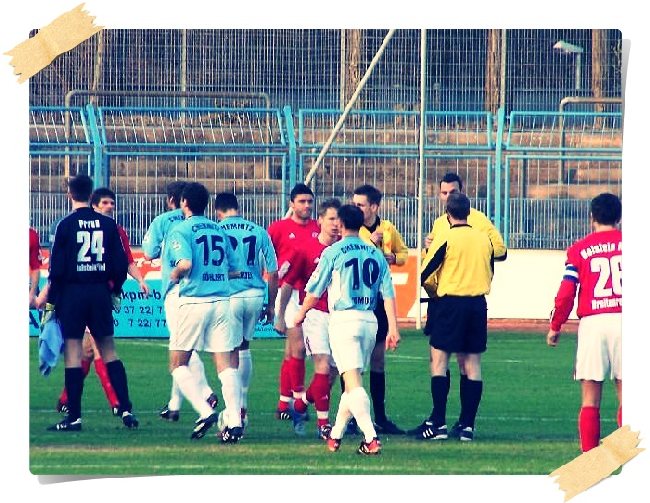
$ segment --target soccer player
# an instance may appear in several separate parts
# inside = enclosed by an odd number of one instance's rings
[[[306,353],[313,360],[314,374],[304,398],[297,398],[294,402],[294,431],[300,435],[304,435],[307,404],[312,402],[316,408],[318,436],[326,441],[332,428],[329,421],[330,392],[336,369],[332,360],[328,332],[329,316],[326,293],[324,293],[312,310],[307,312],[302,328]],[[340,238],[338,211],[342,203],[333,197],[322,202],[318,210],[318,222],[320,226],[320,232],[317,240],[307,240],[299,250],[290,269],[284,279],[282,290],[289,292],[294,289],[299,290],[299,304],[303,303],[305,296],[304,288],[319,262],[322,252]]]
[[[292,399],[301,398],[304,393],[305,365],[305,349],[301,327],[294,326],[293,321],[298,308],[298,291],[294,289],[288,299],[279,294],[276,301],[275,329],[286,334],[284,357],[280,369],[280,394],[275,418],[286,420],[292,419],[290,404]],[[292,213],[289,218],[277,220],[269,226],[268,231],[275,250],[279,265],[278,276],[279,280],[278,287],[282,286],[284,276],[291,267],[291,261],[296,248],[304,246],[308,240],[316,240],[319,233],[318,223],[312,217],[314,195],[310,188],[304,184],[300,183],[294,186],[290,193],[290,206]]]
[[[252,362],[250,348],[250,342],[253,338],[257,321],[261,317],[265,323],[273,323],[274,309],[278,287],[277,258],[269,236],[264,228],[240,216],[238,200],[234,193],[218,193],[215,199],[215,208],[220,227],[228,237],[236,253],[240,256],[242,265],[241,277],[230,280],[230,328],[242,342],[233,353],[232,366],[238,369],[241,381],[241,418],[244,428],[248,422],[248,395],[252,374]],[[264,311],[265,291],[268,286],[268,303]],[[267,280],[262,276],[265,270],[267,274]]]
[[[474,208],[470,208],[470,212],[467,218],[468,225],[487,234],[493,246],[495,261],[504,261],[507,257],[507,249],[500,233],[485,214]],[[450,194],[462,193],[463,185],[462,180],[457,173],[449,172],[442,177],[439,184],[439,199],[445,205]],[[432,230],[424,239],[425,248],[429,248],[434,237],[443,241],[452,227],[446,211],[433,222]],[[455,353],[460,375],[459,390],[461,397],[468,392],[467,387],[467,376],[464,366],[465,355],[461,353]],[[437,306],[435,296],[427,303],[427,320],[435,317],[434,311]],[[449,433],[452,437],[459,437],[462,426],[459,420],[454,423]],[[431,324],[427,323],[424,330],[425,335],[430,335]],[[406,432],[410,435],[417,435],[419,431],[417,429]],[[446,377],[451,378],[449,372]]]
[[[444,440],[448,438],[446,419],[446,410],[449,387],[448,365],[450,354],[461,352],[465,354],[465,369],[467,376],[465,392],[461,394],[461,408],[459,437],[461,441],[472,441],[474,436],[475,420],[482,394],[481,355],[486,350],[487,334],[487,306],[485,297],[490,291],[493,274],[493,247],[486,233],[473,228],[466,222],[470,211],[470,200],[462,193],[454,193],[447,196],[446,211],[451,227],[444,237],[435,236],[425,258],[421,275],[421,283],[430,295],[438,299],[432,318],[427,320],[430,336],[430,356],[432,411],[428,419],[412,431],[416,438],[424,440]]]
[[[172,269],[170,248],[165,245],[166,238],[171,230],[184,219],[183,213],[180,207],[180,200],[186,181],[174,181],[167,185],[167,211],[153,219],[143,239],[142,246],[144,257],[148,260],[161,258],[161,290],[166,320],[166,325],[170,334],[170,342],[176,329],[178,307],[178,284],[170,284],[169,276]],[[188,367],[201,390],[201,394],[212,409],[216,408],[219,401],[206,380],[204,365],[197,351],[193,351],[188,362]],[[180,409],[183,397],[173,378],[169,402],[159,411],[159,418],[169,421],[178,421],[180,417]],[[170,357],[170,373],[172,370]]]
[[[29,226],[29,276],[30,280],[29,293],[29,308],[35,308],[35,300],[38,292],[40,277],[40,267],[42,262],[40,242],[37,231],[33,228]]]
[[[364,437],[358,449],[359,453],[366,455],[380,454],[382,446],[370,415],[370,403],[368,395],[363,387],[362,374],[369,362],[371,353],[374,347],[377,330],[377,320],[373,311],[381,292],[388,320],[388,333],[385,343],[387,348],[396,349],[400,338],[397,325],[393,287],[387,262],[379,250],[360,239],[359,230],[363,224],[364,216],[360,209],[352,205],[344,205],[338,210],[342,239],[325,250],[321,256],[319,263],[306,287],[307,295],[295,319],[295,324],[302,324],[308,311],[314,307],[327,289],[330,315],[329,334],[332,355],[337,368],[345,383],[345,390],[341,396],[335,423],[327,441],[328,449],[333,452],[339,449],[348,421],[354,417]]]
[[[113,414],[117,414],[119,407],[118,400],[109,378],[105,364],[100,352],[90,332],[86,329],[82,341],[82,355],[81,366],[84,379],[89,372],[91,364],[93,364]],[[110,218],[114,218],[115,204],[115,193],[107,188],[98,188],[91,193],[90,204],[94,210]],[[142,292],[148,295],[149,289],[142,276],[133,258],[128,236],[122,225],[116,224],[127,258],[128,264],[128,272],[138,283]],[[67,391],[64,387],[57,403],[57,412],[67,412]]]
[[[232,334],[228,324],[229,315],[230,277],[239,277],[242,268],[240,258],[234,251],[227,236],[217,223],[203,216],[209,201],[209,192],[201,183],[191,182],[184,187],[180,203],[185,219],[172,229],[168,238],[173,267],[169,279],[172,284],[179,283],[178,314],[176,329],[170,336],[171,375],[182,393],[190,402],[199,415],[191,435],[192,439],[201,439],[211,426],[218,421],[218,415],[205,400],[195,379],[187,366],[192,351],[199,349],[211,353],[222,388],[227,424],[221,435],[222,443],[236,443],[243,434],[240,412],[241,408],[241,382],[236,368],[232,364],[233,353],[242,341],[242,334]]]
[[[408,256],[408,250],[400,234],[390,221],[379,218],[378,214],[382,196],[381,191],[370,185],[363,185],[356,188],[353,195],[353,204],[360,208],[364,216],[364,221],[359,233],[361,239],[378,248],[383,254],[388,264],[404,265]],[[403,434],[406,433],[387,417],[385,409],[385,392],[386,388],[385,365],[385,342],[388,331],[387,315],[384,309],[384,305],[380,298],[376,304],[375,314],[378,324],[376,343],[372,353],[370,368],[370,389],[374,414],[375,427],[380,434]]]
[[[600,438],[600,407],[603,382],[607,376],[614,381],[619,404],[616,420],[619,427],[622,423],[622,251],[622,233],[618,226],[622,215],[622,205],[618,197],[608,192],[595,197],[591,202],[591,225],[593,232],[568,247],[565,272],[555,299],[555,306],[550,318],[550,328],[547,334],[547,344],[553,347],[557,345],[562,326],[567,320],[572,310],[577,291],[578,296],[577,315],[579,319],[578,338],[574,378],[581,382],[582,402],[578,420],[578,427],[581,449],[584,453],[598,446]]]
[[[81,431],[81,399],[83,388],[83,372],[81,368],[82,350],[82,339],[87,325],[90,329],[106,364],[107,372],[120,404],[118,412],[125,426],[132,429],[138,426],[129,397],[126,371],[115,350],[113,337],[112,296],[119,296],[127,274],[128,261],[114,220],[91,209],[88,202],[92,191],[92,180],[87,175],[78,175],[69,181],[68,194],[72,202],[72,212],[57,224],[50,259],[48,302],[55,306],[55,312],[60,322],[64,341],[65,385],[68,392],[68,412],[62,421],[48,428],[52,431]]]

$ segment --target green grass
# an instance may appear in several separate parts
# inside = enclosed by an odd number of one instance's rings
[[[72,433],[47,432],[45,427],[61,419],[54,409],[63,381],[63,363],[59,363],[51,376],[44,378],[38,372],[36,338],[30,341],[30,471],[39,475],[63,475],[277,474],[547,474],[579,455],[576,424],[580,400],[579,385],[572,380],[574,337],[565,335],[560,345],[553,349],[546,347],[543,334],[490,333],[488,350],[483,357],[484,394],[477,419],[476,439],[473,443],[447,442],[424,442],[397,436],[385,436],[383,454],[375,458],[360,457],[355,452],[360,439],[345,437],[340,451],[332,455],[315,436],[314,413],[308,424],[309,437],[301,438],[294,436],[290,422],[274,420],[277,395],[277,378],[283,347],[283,340],[255,340],[252,345],[254,372],[249,398],[250,422],[245,438],[238,445],[220,445],[211,434],[200,441],[190,441],[189,437],[196,415],[188,402],[184,402],[179,423],[167,423],[158,418],[157,412],[168,399],[171,379],[167,371],[166,340],[118,339],[118,351],[127,369],[131,396],[141,427],[134,431],[127,430],[112,416],[93,369],[86,381],[83,400],[83,431]],[[389,416],[401,427],[414,428],[430,411],[431,405],[427,339],[414,330],[403,330],[403,341],[398,352],[387,354],[387,408]],[[611,386],[606,386],[601,414],[603,437],[615,430],[615,396]],[[452,366],[452,380],[448,409],[448,423],[453,423],[458,413],[458,377],[456,368]],[[210,361],[204,357],[209,380],[220,397],[221,393]],[[337,382],[332,393],[331,418],[335,415],[340,390]]]

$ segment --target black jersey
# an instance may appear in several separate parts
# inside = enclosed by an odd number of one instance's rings
[[[128,266],[127,258],[114,220],[99,213],[88,207],[83,207],[77,209],[61,220],[56,227],[54,242],[51,249],[49,274],[50,286],[50,302],[55,303],[63,285],[68,284],[108,284],[113,292],[119,293],[126,278]]]

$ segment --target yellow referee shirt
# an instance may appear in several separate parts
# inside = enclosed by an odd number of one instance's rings
[[[435,235],[432,243],[422,264],[421,283],[430,297],[441,297],[446,295],[463,296],[477,296],[489,294],[493,273],[494,249],[486,233],[473,228],[468,224],[458,224],[450,227],[445,236]]]
[[[487,234],[492,244],[494,251],[494,261],[504,261],[507,257],[507,250],[502,237],[499,232],[485,214],[478,210],[471,208],[466,222],[473,228]],[[439,238],[444,240],[447,232],[450,230],[450,224],[445,213],[435,220],[429,236],[434,240]]]

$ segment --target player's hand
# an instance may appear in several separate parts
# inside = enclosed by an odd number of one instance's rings
[[[150,291],[148,286],[144,280],[143,279],[140,283],[139,281],[140,291],[143,293],[148,296]]]
[[[55,312],[55,305],[50,303],[45,303],[45,304],[41,313],[40,321],[40,325],[41,331],[44,326],[53,316]]]
[[[275,314],[273,306],[268,306],[267,308],[262,311],[260,317],[260,321],[264,324],[269,324],[273,323],[275,315]]]
[[[398,331],[389,331],[386,338],[385,345],[386,350],[396,351],[401,339],[400,335]]]
[[[430,246],[433,240],[433,237],[429,234],[427,234],[424,239],[424,245],[425,249],[428,249]]]
[[[118,294],[113,294],[111,295],[111,299],[113,310],[117,313],[119,313],[121,308],[121,296]]]
[[[549,330],[546,337],[547,343],[548,346],[555,347],[557,344],[559,339],[560,333],[560,331],[556,331],[552,329],[549,329]]]
[[[296,314],[296,315],[294,319],[294,325],[297,326],[302,325],[303,321],[304,322],[306,315],[306,313],[301,310]]]
[[[47,302],[47,290],[45,289],[39,293],[39,295],[34,298],[33,303],[33,307],[40,310],[44,308]]]
[[[396,263],[396,255],[393,253],[385,253],[384,255],[389,265],[392,265]]]
[[[275,320],[274,327],[276,331],[282,334],[286,334],[286,324],[284,318],[284,316],[277,316]]]
[[[383,233],[384,232],[377,230],[370,235],[370,239],[376,246],[380,246],[382,242],[383,238]]]

